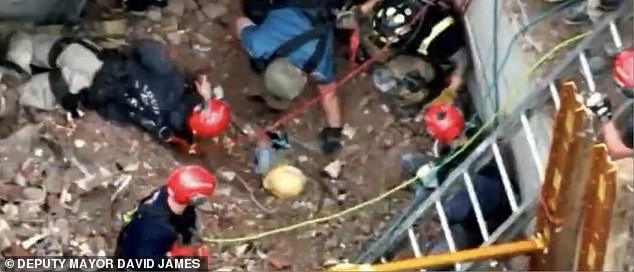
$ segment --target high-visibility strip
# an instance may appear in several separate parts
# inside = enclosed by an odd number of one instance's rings
[[[480,260],[487,260],[493,258],[498,258],[503,256],[518,255],[527,253],[536,252],[544,250],[545,246],[540,234],[532,239],[496,245],[486,246],[478,248],[438,254],[429,255],[424,257],[403,260],[382,264],[371,265],[369,264],[358,265],[352,264],[338,264],[327,271],[365,272],[392,271],[408,271],[450,265],[458,263]]]
[[[433,27],[430,33],[421,43],[417,51],[422,54],[424,55],[428,54],[427,50],[432,41],[439,35],[448,28],[455,23],[455,21],[452,16],[447,16]]]

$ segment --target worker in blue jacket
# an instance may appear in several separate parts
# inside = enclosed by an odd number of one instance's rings
[[[256,0],[244,2],[244,12],[249,17],[239,17],[236,22],[236,32],[246,50],[250,56],[252,67],[258,72],[264,73],[265,89],[253,94],[264,99],[268,106],[277,110],[285,110],[291,106],[291,102],[301,94],[307,81],[307,74],[318,84],[318,89],[321,95],[321,102],[326,118],[326,127],[321,131],[320,136],[323,151],[328,154],[337,151],[341,146],[342,117],[338,98],[334,91],[336,87],[333,48],[333,33],[334,27],[332,15],[330,11],[330,1],[272,1],[260,1]],[[311,7],[308,2],[318,2]]]
[[[115,256],[121,258],[127,258],[144,257],[148,258],[181,257],[185,256],[200,257],[206,260],[209,254],[206,246],[192,242],[196,227],[196,219],[195,206],[202,204],[211,196],[215,188],[215,177],[208,171],[202,167],[193,165],[179,167],[172,171],[168,178],[167,185],[161,187],[142,200],[129,221],[122,229],[118,237]]]

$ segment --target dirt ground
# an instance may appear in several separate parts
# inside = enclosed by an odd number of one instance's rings
[[[71,130],[62,113],[36,113],[32,119],[44,122],[43,134],[52,136],[62,149],[63,157],[76,158],[78,163],[62,169],[61,179],[72,199],[50,200],[36,216],[54,217],[49,211],[58,202],[76,205],[58,210],[69,215],[62,224],[65,236],[57,247],[63,252],[79,252],[80,248],[89,254],[108,254],[112,252],[120,225],[119,216],[134,207],[140,199],[165,182],[168,171],[178,164],[197,163],[214,170],[219,178],[219,185],[210,205],[201,208],[199,214],[200,235],[218,238],[242,237],[331,214],[373,197],[400,182],[400,167],[396,158],[404,150],[428,141],[419,135],[415,124],[395,120],[378,99],[364,74],[339,90],[347,131],[343,150],[335,157],[326,157],[320,152],[317,134],[324,124],[319,103],[294,117],[284,128],[290,135],[293,149],[287,158],[301,168],[311,178],[304,193],[296,199],[278,200],[262,189],[260,177],[252,173],[252,149],[249,141],[239,140],[235,129],[204,145],[206,154],[194,157],[168,150],[134,128],[118,126],[107,122],[90,112],[75,122],[77,127]],[[98,4],[90,7],[87,21],[127,18],[131,33],[128,40],[150,38],[164,41],[176,50],[180,67],[190,75],[202,71],[207,74],[213,86],[221,86],[237,120],[242,122],[267,124],[282,115],[269,111],[261,102],[248,100],[243,93],[246,88],[263,88],[261,77],[250,71],[247,56],[224,23],[232,24],[236,14],[238,1],[206,2],[207,16],[201,15],[195,2],[172,0],[168,9],[135,15],[110,10]],[[212,269],[222,271],[265,271],[275,269],[302,271],[319,269],[325,262],[353,256],[363,242],[373,235],[400,205],[405,193],[347,217],[285,233],[278,234],[253,241],[212,245]],[[19,238],[26,239],[39,235],[37,229],[60,230],[59,226],[47,229],[48,220],[30,222],[19,216],[9,223]],[[25,157],[45,151],[37,165],[29,164],[27,179],[45,180],[55,165],[45,164],[49,149],[35,145]],[[40,231],[43,237],[32,238],[37,242],[29,246],[39,254],[55,254],[50,245],[54,231]],[[322,174],[322,167],[337,159],[344,164],[341,174],[336,180]],[[96,175],[87,191],[67,184],[77,184],[82,175],[77,165],[85,166],[86,172]],[[300,100],[304,101],[316,95],[312,88],[308,88]],[[3,203],[20,200],[20,196],[4,194]],[[339,74],[349,69],[349,64],[342,60],[338,68]],[[2,183],[15,192],[25,189],[18,185]],[[117,187],[126,188],[115,199],[111,199]],[[209,20],[209,13],[219,12],[219,20]],[[129,186],[123,186],[121,179],[129,179]],[[50,168],[39,169],[44,164]]]

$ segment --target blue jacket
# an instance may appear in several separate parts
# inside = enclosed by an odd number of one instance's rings
[[[166,256],[172,245],[180,238],[185,245],[191,243],[192,235],[191,231],[195,228],[196,216],[194,207],[188,206],[182,215],[175,215],[169,208],[167,201],[168,194],[166,186],[163,186],[141,201],[130,222],[123,227],[118,237],[115,255],[120,258],[147,257],[161,258]]]
[[[313,28],[311,21],[303,14],[301,9],[297,8],[283,8],[270,10],[261,24],[247,27],[241,32],[241,40],[243,45],[249,53],[252,58],[268,58],[283,44],[287,41]],[[333,31],[329,30],[327,36],[326,46],[324,53],[315,70],[311,75],[317,82],[324,84],[330,83],[335,80],[335,73],[333,57]],[[298,67],[303,67],[315,50],[317,44],[317,40],[313,40],[303,45],[288,56],[292,64]]]

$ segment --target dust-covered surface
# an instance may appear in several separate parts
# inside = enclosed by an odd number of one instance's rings
[[[3,218],[0,222],[2,249],[16,241],[35,255],[112,255],[120,225],[119,216],[134,207],[140,199],[164,182],[170,169],[179,164],[199,163],[214,171],[220,182],[210,204],[199,209],[199,230],[201,235],[222,238],[246,236],[331,214],[374,197],[400,182],[400,167],[396,158],[404,150],[426,143],[417,124],[397,121],[379,101],[365,75],[339,89],[346,124],[343,150],[335,157],[326,157],[320,152],[317,134],[324,124],[319,103],[296,116],[283,128],[289,133],[293,149],[287,158],[301,168],[310,179],[302,196],[289,200],[277,200],[261,188],[261,178],[252,173],[251,144],[239,137],[234,129],[205,145],[206,154],[194,157],[167,150],[136,129],[107,123],[91,111],[73,124],[68,122],[62,112],[41,113],[26,111],[3,117],[7,136],[20,127],[19,133],[1,141],[0,194]],[[126,19],[129,33],[128,41],[140,38],[162,40],[177,51],[179,66],[188,73],[202,71],[208,74],[213,86],[221,86],[239,122],[267,123],[280,117],[282,113],[272,113],[258,101],[250,101],[242,94],[246,88],[262,88],[261,78],[250,71],[247,57],[232,34],[232,25],[239,1],[201,1],[203,14],[193,0],[170,0],[170,7],[135,15],[109,10],[107,1],[99,1],[89,9],[86,21]],[[273,269],[303,271],[319,269],[327,261],[351,257],[358,249],[402,203],[409,193],[404,192],[374,206],[346,217],[249,242],[212,244],[212,269],[264,271]],[[326,177],[320,170],[337,159],[343,165],[338,177]],[[306,100],[316,96],[314,88],[308,88],[301,100]],[[25,254],[18,247],[12,247],[7,254]],[[343,60],[338,70],[341,74],[350,68]],[[109,46],[124,45],[123,40],[109,40]],[[109,29],[116,33],[123,29]]]

